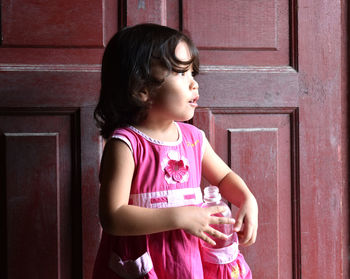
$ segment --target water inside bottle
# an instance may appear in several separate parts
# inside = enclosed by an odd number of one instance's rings
[[[215,241],[216,245],[214,246],[206,242],[202,241],[202,244],[207,247],[212,248],[221,248],[226,247],[232,244],[237,241],[237,236],[236,232],[234,232],[233,228],[233,224],[212,224],[210,226],[228,236],[228,238],[226,239],[222,239],[209,235],[209,237]],[[212,216],[223,217],[227,217],[222,214],[218,213],[219,214],[215,214]]]
[[[217,244],[214,246],[206,242],[202,241],[202,245],[212,248],[221,248],[226,247],[238,241],[237,233],[233,229],[234,224],[212,224],[210,226],[228,236],[228,239],[222,239],[209,235],[209,237],[213,239]],[[213,215],[219,217],[227,217],[231,218],[232,216],[230,208],[227,205],[221,198],[221,196],[219,192],[219,188],[215,186],[209,186],[204,189],[204,201],[203,207],[217,206],[218,205],[227,207],[227,210]]]

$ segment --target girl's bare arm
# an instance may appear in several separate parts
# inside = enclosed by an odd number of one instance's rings
[[[239,208],[236,218],[236,223],[234,227],[237,232],[239,232],[240,240],[240,244],[247,246],[253,244],[256,240],[258,224],[258,206],[255,198],[243,180],[227,166],[225,162],[216,154],[205,137],[205,150],[202,163],[203,175],[212,185],[216,185],[218,186],[223,197]]]

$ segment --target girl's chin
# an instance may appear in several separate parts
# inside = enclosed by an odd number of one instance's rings
[[[193,118],[194,114],[192,114],[192,115],[177,119],[175,121],[183,122],[191,120]]]
[[[177,117],[175,117],[174,121],[177,121],[182,122],[191,120],[194,116],[195,111],[194,109],[189,111],[185,111],[177,115]]]

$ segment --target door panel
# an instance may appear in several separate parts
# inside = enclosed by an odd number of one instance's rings
[[[286,109],[276,108],[262,109],[256,108],[252,109],[226,108],[199,108],[193,123],[207,132],[207,137],[220,157],[245,180],[257,198],[259,205],[259,236],[257,242],[251,247],[241,249],[245,257],[253,270],[253,274],[259,278],[293,278],[293,269],[297,267],[292,264],[296,261],[297,250],[294,250],[293,241],[299,241],[298,237],[294,239],[298,232],[297,223],[293,218],[297,213],[297,207],[291,202],[297,198],[297,194],[294,183],[295,179],[292,166],[296,159],[293,150],[297,142],[297,136],[295,128],[298,113],[296,109]],[[238,209],[233,207],[232,210],[234,217]],[[260,259],[264,259],[263,264]]]
[[[94,46],[102,46],[103,38],[103,22],[102,20],[103,6],[100,1],[87,1],[79,0],[74,2],[65,0],[53,1],[17,1],[3,0],[2,18],[3,34],[4,38],[2,44],[5,46],[35,46],[58,47],[67,46],[71,47]]]
[[[184,31],[190,34],[197,46],[201,51],[201,63],[208,65],[288,65],[290,52],[289,47],[289,43],[290,33],[288,29],[289,19],[289,1],[285,0],[275,1],[276,0],[261,1],[257,0],[249,1],[228,1],[224,0],[214,1],[207,0],[203,1],[183,1],[183,27]]]
[[[49,278],[63,276],[63,278],[71,278],[72,265],[79,264],[81,256],[80,219],[80,201],[77,164],[73,155],[79,149],[76,145],[78,137],[76,122],[77,115],[75,110],[52,109],[45,112],[41,110],[22,110],[15,109],[1,112],[0,125],[2,132],[1,148],[3,152],[2,162],[5,167],[4,176],[2,180],[6,216],[2,223],[6,229],[5,232],[7,244],[4,250],[7,267],[7,278],[24,278],[29,274],[34,278]]]
[[[57,242],[61,235],[61,225],[57,217],[58,199],[57,174],[57,133],[45,134],[35,133],[25,134],[17,133],[15,134],[7,133],[5,142],[7,154],[6,159],[6,164],[7,170],[6,174],[7,180],[7,185],[12,185],[7,190],[7,204],[6,209],[9,213],[7,218],[8,252],[7,256],[8,264],[12,267],[8,271],[8,277],[13,278],[26,277],[26,274],[32,274],[40,277],[53,275],[58,273],[58,265],[60,260],[56,258],[62,245]],[[42,166],[46,166],[49,175],[44,175],[42,171]],[[18,181],[18,173],[22,173],[23,177],[26,181]],[[32,169],[28,172],[27,164],[32,164]],[[22,185],[36,185],[36,187],[22,187]],[[26,154],[26,160],[22,160],[21,154]],[[43,263],[47,268],[42,270],[40,267]],[[38,150],[45,150],[45,153],[39,153]],[[66,223],[64,227],[70,227]],[[21,268],[13,268],[17,266],[21,266]]]

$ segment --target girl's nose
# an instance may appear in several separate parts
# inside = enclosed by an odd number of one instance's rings
[[[191,85],[191,89],[194,90],[198,90],[199,89],[199,85],[197,81],[194,79],[192,79]]]

